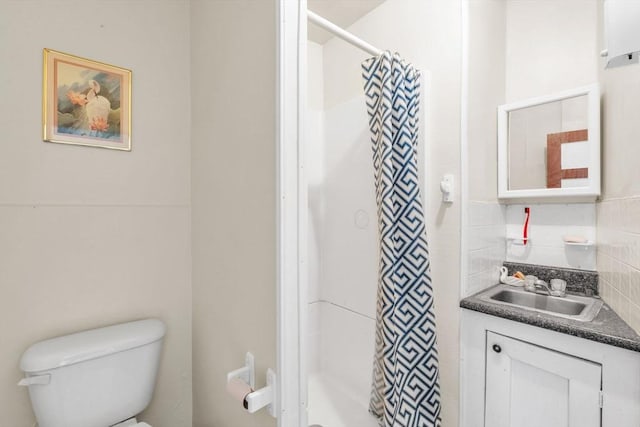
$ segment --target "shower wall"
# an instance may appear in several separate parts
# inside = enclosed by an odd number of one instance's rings
[[[309,43],[308,56],[308,106],[306,129],[307,178],[309,186],[309,315],[312,334],[310,353],[310,370],[332,378],[340,378],[340,384],[350,390],[350,394],[361,398],[362,407],[366,407],[370,382],[374,340],[376,277],[376,247],[375,198],[373,188],[371,159],[364,96],[356,93],[349,101],[327,108],[324,102],[326,83],[323,72],[328,67],[340,66],[335,57],[325,54],[326,48],[314,43]],[[359,74],[359,67],[345,68],[345,73],[352,72]]]
[[[357,401],[367,404],[374,344],[375,303],[377,274],[377,232],[373,172],[360,65],[369,55],[343,41],[334,38],[322,46],[311,45],[309,51],[309,110],[306,125],[308,131],[315,126],[307,142],[307,173],[309,177],[310,236],[309,241],[310,270],[310,311],[311,354],[310,367],[339,380],[342,387],[352,390]],[[420,153],[426,176],[424,200],[436,303],[444,424],[456,427],[458,416],[458,330],[460,206],[458,196],[452,205],[442,205],[438,182],[445,173],[453,173],[459,183],[460,57],[461,8],[458,2],[389,0],[347,29],[375,46],[395,51],[424,71],[423,96],[425,103],[423,131],[426,144]],[[308,146],[321,141],[322,150]]]

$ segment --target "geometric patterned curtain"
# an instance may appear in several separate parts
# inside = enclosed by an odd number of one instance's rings
[[[441,410],[433,294],[430,276],[430,266],[423,211],[420,194],[417,161],[420,72],[388,51],[362,63],[374,162],[379,244],[378,281],[376,319],[376,342],[370,411],[380,419],[380,425],[386,427],[432,427],[441,425],[440,414]]]

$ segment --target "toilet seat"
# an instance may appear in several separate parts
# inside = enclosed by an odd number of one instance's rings
[[[136,418],[132,418],[110,427],[153,427],[147,423],[143,422],[137,422]]]

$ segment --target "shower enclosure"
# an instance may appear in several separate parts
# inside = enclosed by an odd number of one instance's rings
[[[375,427],[379,424],[377,419],[368,413],[374,353],[378,256],[378,240],[375,187],[367,104],[363,90],[361,62],[379,52],[375,47],[343,34],[349,43],[335,37],[322,45],[311,40],[307,42],[307,106],[305,128],[305,156],[308,202],[308,350],[308,417],[309,425]]]
[[[377,426],[375,419],[367,413],[373,358],[375,332],[376,262],[376,214],[371,151],[365,100],[360,79],[360,62],[369,56],[339,40],[332,40],[324,45],[308,42],[308,107],[305,134],[306,165],[309,207],[308,218],[308,349],[309,423],[327,426]],[[353,86],[345,89],[345,80],[354,82]]]
[[[279,142],[281,192],[279,197],[280,221],[278,388],[280,411],[278,423],[283,427],[306,425],[376,427],[378,422],[368,413],[374,353],[377,276],[377,234],[374,173],[361,64],[372,55],[340,39],[307,40],[306,1],[294,2],[280,0],[280,9],[291,12],[280,20],[286,36],[281,37]],[[459,179],[460,155],[460,97],[462,2],[400,0],[367,2],[309,1],[309,8],[377,48],[397,52],[422,71],[421,139],[419,146],[419,168],[431,256],[433,286],[436,296],[443,420],[454,426],[457,422],[459,344],[458,340],[460,256],[460,204],[443,203],[439,187],[442,177],[450,174]],[[344,23],[316,5],[323,4],[329,9],[368,3],[372,8]]]

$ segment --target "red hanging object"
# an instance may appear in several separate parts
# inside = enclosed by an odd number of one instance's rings
[[[526,245],[528,240],[528,229],[530,213],[530,208],[525,206],[524,210],[525,214],[525,220],[523,230],[523,244]]]

